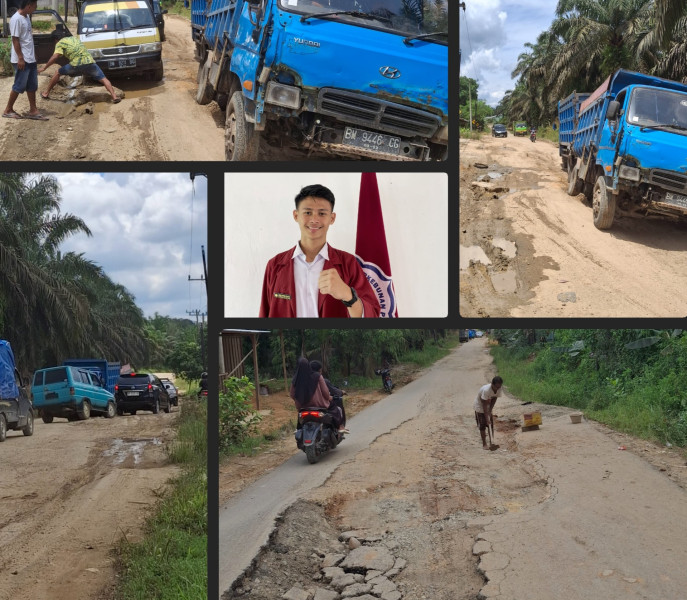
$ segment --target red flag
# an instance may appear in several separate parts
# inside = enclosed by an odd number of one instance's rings
[[[398,317],[398,313],[392,279],[379,192],[375,173],[362,173],[359,200],[356,242],[356,256],[378,299],[381,309],[380,317]]]

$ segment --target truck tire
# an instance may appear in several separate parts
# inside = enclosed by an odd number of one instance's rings
[[[90,418],[91,412],[91,408],[90,404],[87,400],[83,400],[80,408],[77,412],[78,420],[86,420]]]
[[[207,60],[201,63],[199,66],[197,77],[198,85],[196,96],[196,102],[201,105],[207,105],[212,101],[215,91],[209,80],[210,69],[212,58],[208,56]]]
[[[246,122],[244,101],[242,92],[238,91],[233,93],[227,106],[225,130],[225,157],[227,161],[252,161],[257,160],[260,136],[254,129],[254,124]]]
[[[601,230],[606,230],[611,228],[614,219],[616,204],[616,199],[614,194],[608,192],[606,185],[604,176],[599,176],[594,186],[593,193],[593,204],[592,202],[594,226]]]
[[[54,418],[55,417],[51,414],[41,413],[41,417],[44,423],[49,424],[53,422]]]
[[[6,440],[7,432],[7,423],[6,418],[4,414],[0,414],[0,442],[4,442]]]
[[[567,194],[571,196],[577,196],[583,191],[584,181],[578,178],[578,173],[579,171],[577,167],[573,167],[568,174],[568,181]]]
[[[22,429],[24,436],[32,436],[34,431],[34,416],[33,411],[29,410],[27,417],[27,423]]]

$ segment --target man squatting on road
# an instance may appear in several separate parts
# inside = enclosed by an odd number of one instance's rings
[[[476,419],[479,427],[484,450],[489,448],[486,442],[486,430],[491,420],[493,408],[497,398],[502,396],[502,389],[503,381],[500,376],[495,376],[490,384],[487,384],[481,387],[474,402],[474,407]]]
[[[295,199],[294,221],[300,226],[301,238],[296,246],[270,259],[265,271],[259,317],[305,317],[309,318],[326,317],[379,317],[381,308],[375,294],[355,256],[349,253],[333,248],[326,239],[329,226],[334,224],[336,216],[334,209],[335,199],[332,191],[320,184],[303,187]]]

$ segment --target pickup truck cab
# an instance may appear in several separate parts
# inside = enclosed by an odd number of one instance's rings
[[[70,420],[86,420],[94,413],[99,413],[108,418],[114,417],[116,413],[116,404],[113,394],[103,388],[101,378],[89,369],[64,365],[62,366],[37,370],[34,374],[32,390],[33,403],[45,423],[51,423],[55,417],[61,417]]]
[[[25,436],[33,436],[34,426],[34,411],[18,371],[15,366],[13,354],[9,342],[0,339],[0,442],[5,442],[8,430],[21,430]]]

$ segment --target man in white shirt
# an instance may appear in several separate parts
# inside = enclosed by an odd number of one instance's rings
[[[502,389],[503,381],[500,376],[495,376],[490,384],[487,384],[481,387],[474,402],[474,407],[477,423],[479,427],[484,449],[489,449],[486,440],[486,430],[492,420],[492,412],[497,398],[502,396]]]
[[[326,240],[328,229],[335,221],[334,194],[322,184],[303,187],[295,199],[294,221],[298,223],[301,234],[298,244],[293,248],[274,256],[267,264],[264,277],[259,317],[378,317],[381,309],[376,296],[355,256],[349,253],[333,248]]]
[[[35,120],[48,120],[39,111],[36,105],[36,92],[38,88],[38,74],[30,16],[37,9],[37,0],[22,0],[20,7],[10,20],[9,26],[12,39],[10,60],[15,76],[8,103],[3,114],[4,118],[19,119],[27,118]],[[30,111],[21,117],[14,109],[14,104],[20,94],[26,92],[30,106]]]

